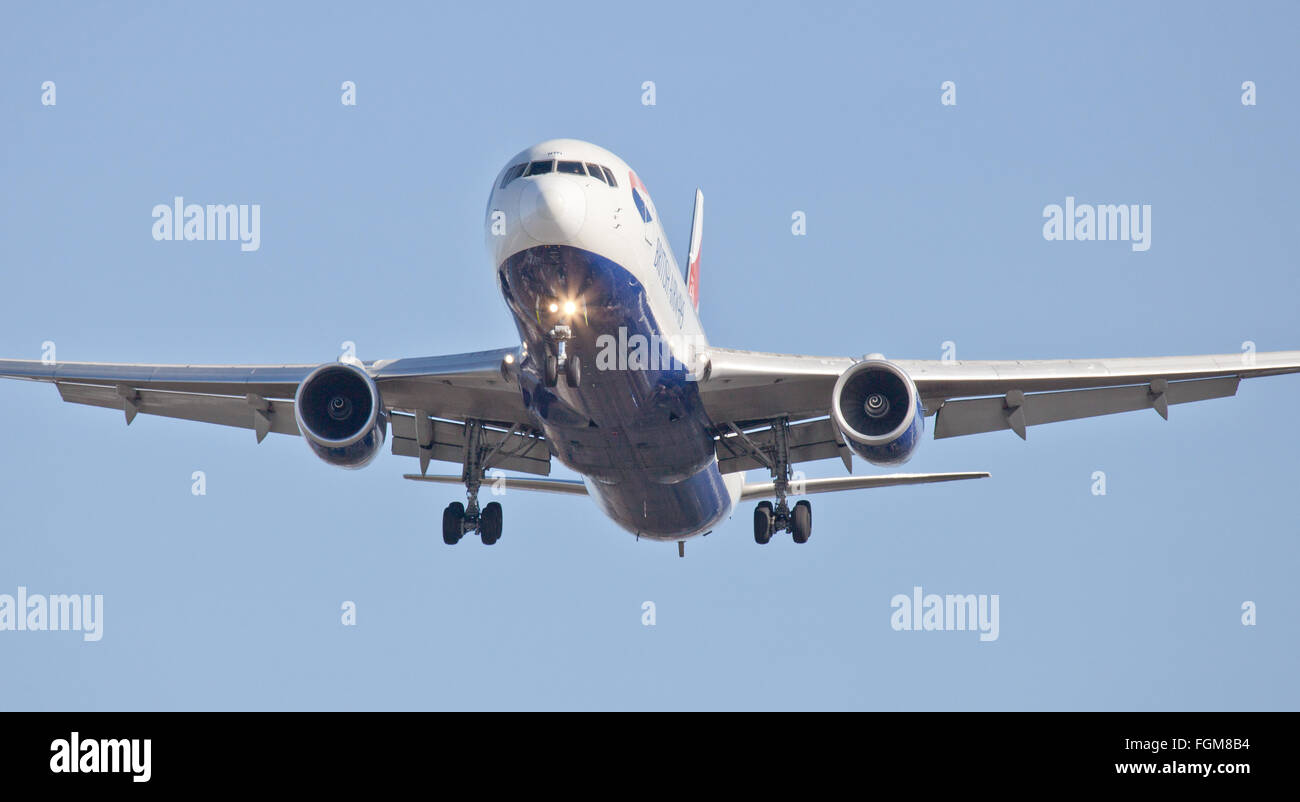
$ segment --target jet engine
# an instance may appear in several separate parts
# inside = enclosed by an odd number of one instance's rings
[[[882,359],[869,359],[852,365],[842,373],[833,390],[831,413],[832,419],[853,452],[874,465],[898,465],[908,461],[919,443],[924,429],[924,414],[915,384],[901,367]]]
[[[386,439],[387,419],[378,387],[373,380],[362,368],[347,363],[329,363],[316,368],[300,385],[295,396],[295,417],[299,430],[317,456],[331,465],[352,469],[365,467],[377,456]]]

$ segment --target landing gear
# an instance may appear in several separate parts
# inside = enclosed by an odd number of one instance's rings
[[[466,420],[465,462],[462,477],[465,481],[467,504],[452,502],[443,510],[443,541],[448,545],[457,545],[465,534],[477,532],[484,545],[494,545],[501,537],[503,529],[503,511],[500,502],[491,502],[479,509],[478,494],[483,474],[483,456],[485,449],[482,440],[482,423],[476,420]]]
[[[452,502],[443,510],[443,538],[445,545],[457,545],[465,534],[476,532],[480,535],[481,541],[484,545],[494,545],[500,540],[503,529],[503,509],[499,502],[491,502],[476,512],[472,512],[459,502]]]
[[[448,545],[457,545],[464,533],[465,510],[464,505],[459,502],[453,502],[443,511],[443,540]]]
[[[580,359],[576,354],[571,354],[566,356],[565,373],[566,381],[571,388],[576,388],[580,386],[581,382],[581,364]]]
[[[761,545],[765,545],[770,542],[773,529],[773,506],[771,502],[763,501],[757,505],[754,515],[754,537],[756,542]]]
[[[569,388],[578,388],[581,382],[581,365],[579,356],[567,352],[567,342],[573,338],[572,328],[565,324],[557,324],[547,333],[548,349],[543,366],[543,380],[548,389],[557,386],[559,375],[563,373]]]
[[[760,502],[755,509],[754,518],[754,537],[757,544],[764,545],[769,543],[774,533],[782,531],[789,531],[794,542],[798,544],[806,543],[811,536],[812,522],[811,503],[806,500],[798,501],[791,510],[782,499],[776,506],[767,501]]]
[[[483,545],[494,545],[501,537],[503,526],[503,514],[501,505],[497,502],[491,502],[484,507],[480,516],[479,529]]]
[[[782,419],[772,423],[773,443],[769,453],[751,442],[733,425],[732,430],[738,440],[750,445],[750,452],[771,469],[776,504],[765,500],[756,506],[754,516],[754,537],[757,544],[764,545],[769,543],[773,534],[782,531],[790,531],[794,543],[805,544],[811,536],[812,521],[811,504],[806,500],[798,501],[791,510],[786,499],[790,492],[790,481],[791,472],[788,456],[788,420]]]
[[[801,500],[795,505],[791,519],[790,529],[794,542],[798,544],[806,543],[811,534],[812,522],[811,503],[806,500]]]

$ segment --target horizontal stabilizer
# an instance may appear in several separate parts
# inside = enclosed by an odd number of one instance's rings
[[[578,480],[519,478],[509,476],[497,478],[486,476],[484,485],[495,490],[499,486],[508,491],[514,489],[574,495],[587,495],[588,491],[584,483]],[[408,474],[403,477],[409,480],[448,484],[460,485],[465,482],[461,476],[445,475],[433,475],[423,476],[416,474]]]
[[[801,495],[902,485],[924,484],[972,479],[986,478],[991,475],[986,472],[953,472],[955,473],[897,474],[866,476],[853,476],[802,480],[798,482],[791,482],[791,495]],[[744,484],[740,499],[769,498],[775,496],[775,485],[771,482]]]

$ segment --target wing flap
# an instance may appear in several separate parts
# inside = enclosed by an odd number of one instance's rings
[[[1027,426],[1154,408],[1167,417],[1167,406],[1235,395],[1239,382],[1236,376],[1210,379],[1168,382],[1156,380],[1149,384],[1109,388],[1027,394],[1013,392],[1003,396],[945,402],[938,411],[934,437],[938,439],[1013,428],[1022,437]]]
[[[124,385],[110,387],[56,382],[56,387],[65,402],[125,411],[129,423],[137,413],[250,429],[257,431],[259,441],[269,432],[293,435],[300,434],[294,419],[294,402],[268,400],[255,396],[236,397],[137,389]]]
[[[393,455],[419,458],[424,470],[430,460],[464,463],[467,432],[467,427],[461,423],[436,419],[421,410],[414,414],[394,413],[390,416]],[[545,476],[550,474],[550,449],[544,438],[515,428],[503,429],[484,427],[481,431],[480,446],[485,449],[482,466],[485,470],[496,468]]]

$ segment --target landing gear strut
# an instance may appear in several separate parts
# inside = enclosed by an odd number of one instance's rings
[[[491,502],[480,509],[478,495],[483,475],[482,458],[482,424],[476,420],[467,420],[466,425],[465,462],[462,477],[466,485],[467,504],[452,502],[443,511],[443,540],[448,545],[456,545],[466,533],[475,532],[479,534],[484,545],[493,545],[501,538],[503,527],[503,511],[499,502]]]
[[[543,372],[544,383],[548,387],[556,387],[559,377],[562,372],[570,388],[579,388],[581,381],[581,363],[578,355],[568,353],[567,344],[573,337],[572,328],[566,324],[557,324],[547,333],[548,343],[548,351],[544,359]]]
[[[767,461],[772,473],[776,502],[762,501],[756,506],[754,516],[754,537],[757,544],[764,545],[769,543],[773,534],[782,531],[790,532],[795,543],[802,544],[807,542],[811,535],[812,522],[811,503],[806,500],[799,500],[791,510],[787,502],[790,486],[791,467],[789,463],[787,439],[788,431],[788,420],[782,419],[774,422],[772,427],[774,444],[772,458]]]

